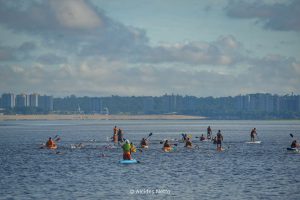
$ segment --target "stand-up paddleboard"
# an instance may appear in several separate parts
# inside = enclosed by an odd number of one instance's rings
[[[300,149],[296,148],[287,148],[288,153],[289,152],[296,153],[300,153]]]
[[[262,142],[260,141],[249,141],[245,143],[249,144],[260,144]]]
[[[199,141],[201,142],[210,142],[212,140],[206,139],[202,140]]]
[[[132,160],[120,160],[119,162],[122,164],[136,164],[140,162],[135,159],[130,159]]]

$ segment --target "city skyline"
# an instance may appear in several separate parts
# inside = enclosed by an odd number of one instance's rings
[[[2,94],[0,100],[0,113],[5,115],[26,114],[101,114],[109,115],[110,114],[145,115],[159,114],[168,115],[172,114],[183,115],[204,116],[213,119],[300,119],[300,95],[290,95],[282,96],[267,94],[254,94],[242,95],[231,97],[222,97],[218,98],[208,97],[202,97],[173,95],[165,95],[157,97],[147,96],[131,96],[123,97],[119,96],[103,97],[77,97],[73,95],[61,98],[56,98],[52,96],[33,94],[28,95],[24,94],[15,95],[11,93],[6,94]]]
[[[290,93],[286,93],[280,94],[268,92],[263,93],[257,92],[251,93],[247,93],[234,95],[220,96],[216,97],[212,96],[198,96],[185,94],[171,93],[166,93],[155,95],[125,95],[111,94],[106,96],[96,95],[82,95],[71,93],[65,93],[67,94],[61,96],[57,95],[57,96],[52,94],[48,94],[44,92],[40,93],[36,92],[31,92],[25,93],[27,92],[22,92],[18,93],[10,91],[6,92],[0,92],[0,94],[12,94],[16,96],[19,95],[24,95],[28,96],[32,95],[45,96],[51,96],[54,98],[64,98],[73,96],[78,97],[111,97],[115,96],[124,97],[149,97],[147,96],[153,97],[170,96],[191,96],[199,98],[206,98],[211,97],[216,98],[229,97],[244,96],[256,94],[270,95],[275,96],[299,96],[300,94],[292,92]],[[1,95],[0,97],[1,99]]]
[[[300,92],[300,34],[299,13],[300,0],[265,0],[261,1],[215,0],[198,1],[194,0],[182,1],[178,0],[152,1],[136,0],[120,1],[92,0],[0,1],[0,93],[12,91],[19,94],[33,91],[61,97],[72,94],[80,96],[158,96],[164,94],[176,94],[206,97],[236,96],[240,94],[267,93],[282,95]]]

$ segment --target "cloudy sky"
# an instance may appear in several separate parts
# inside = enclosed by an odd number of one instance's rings
[[[35,92],[57,96],[77,95],[100,96],[118,95],[123,96],[142,96],[146,95],[159,96],[166,93],[171,94],[218,97],[259,92],[263,93],[282,94],[293,93],[300,94],[300,0],[256,0],[252,1],[224,0],[122,0],[92,0],[88,1],[80,0],[0,0],[0,92],[29,93]]]

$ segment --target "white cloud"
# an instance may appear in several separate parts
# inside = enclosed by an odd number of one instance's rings
[[[53,0],[49,2],[51,6],[59,23],[64,26],[69,28],[88,29],[96,28],[102,25],[102,21],[99,15],[90,7],[82,0]]]

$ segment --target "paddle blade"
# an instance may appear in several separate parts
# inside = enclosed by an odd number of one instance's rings
[[[152,136],[152,132],[151,132],[148,137]]]
[[[291,133],[290,134],[290,135],[293,139],[293,134]]]

